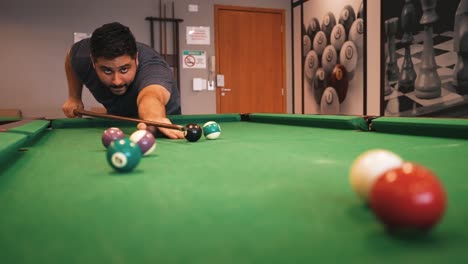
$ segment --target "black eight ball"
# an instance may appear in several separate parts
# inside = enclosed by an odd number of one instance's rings
[[[202,134],[202,130],[200,126],[197,124],[187,124],[185,127],[185,137],[188,141],[192,142],[196,142],[197,141],[201,138]]]

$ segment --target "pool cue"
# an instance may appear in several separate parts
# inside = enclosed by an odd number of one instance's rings
[[[75,114],[79,114],[93,117],[111,119],[122,121],[127,121],[137,123],[143,123],[157,127],[159,127],[171,129],[182,131],[186,131],[185,127],[177,125],[169,124],[158,122],[127,117],[99,113],[85,110],[81,109],[75,109],[74,112]]]

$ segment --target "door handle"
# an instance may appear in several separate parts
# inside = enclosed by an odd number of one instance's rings
[[[232,90],[229,88],[221,88],[221,91],[224,92],[229,92]]]

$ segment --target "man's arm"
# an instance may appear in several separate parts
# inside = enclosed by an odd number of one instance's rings
[[[149,85],[141,90],[138,96],[137,101],[139,117],[142,119],[171,124],[171,121],[166,117],[165,106],[169,100],[170,96],[169,91],[160,85]],[[178,130],[163,128],[158,128],[160,131],[170,138],[175,139],[184,138],[183,132]],[[138,124],[138,129],[146,129],[146,125],[142,123]]]
[[[74,112],[75,109],[83,109],[84,107],[82,101],[82,93],[83,83],[79,79],[71,64],[70,49],[67,53],[65,61],[65,70],[68,86],[68,90],[69,96],[66,102],[63,104],[62,109],[64,113],[67,117],[75,117],[77,116]]]

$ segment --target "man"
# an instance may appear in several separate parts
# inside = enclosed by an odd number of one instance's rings
[[[65,69],[68,83],[69,97],[63,106],[63,112],[68,117],[76,117],[74,110],[83,108],[82,95],[83,84],[88,88],[97,101],[103,104],[109,114],[124,116],[138,117],[142,119],[171,124],[166,115],[180,114],[180,99],[172,77],[171,69],[158,53],[148,46],[141,43],[137,43],[129,28],[119,23],[115,22],[104,25],[95,30],[90,38],[81,40],[73,45],[68,52],[65,61]],[[173,139],[185,138],[182,131],[164,128],[157,128],[166,136]],[[147,129],[146,124],[140,123],[137,129]]]

